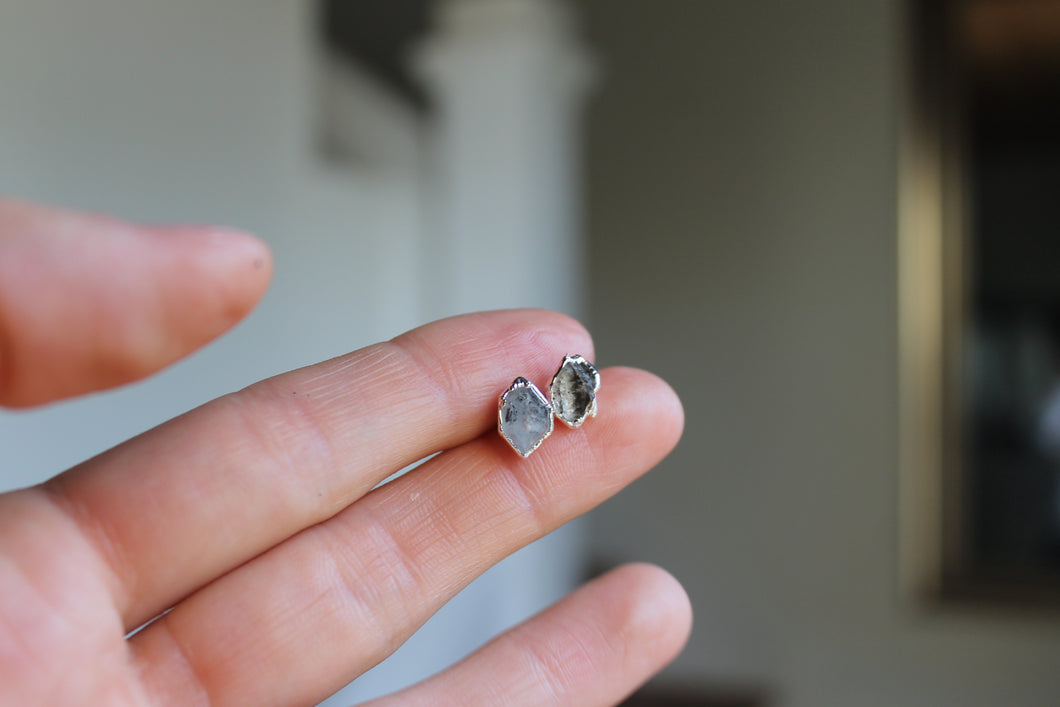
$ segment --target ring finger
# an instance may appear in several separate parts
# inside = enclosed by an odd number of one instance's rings
[[[599,395],[599,417],[578,430],[562,430],[529,459],[519,459],[496,434],[488,434],[438,456],[411,473],[377,489],[330,520],[306,530],[194,594],[130,641],[150,691],[182,704],[207,695],[210,704],[308,704],[327,695],[388,655],[460,588],[498,560],[601,502],[658,462],[676,444],[682,425],[680,404],[665,383],[647,373],[630,369],[609,369]]]

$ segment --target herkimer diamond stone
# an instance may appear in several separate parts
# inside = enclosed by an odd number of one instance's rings
[[[505,393],[501,395],[499,402],[498,424],[500,433],[520,456],[527,457],[553,432],[553,410],[549,402],[535,385],[526,379],[521,377],[516,379]]]
[[[600,386],[600,376],[596,368],[581,355],[567,355],[552,381],[550,391],[552,405],[556,416],[571,428],[580,427],[587,417],[597,415],[596,394]]]

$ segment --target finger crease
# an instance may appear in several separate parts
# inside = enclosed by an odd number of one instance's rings
[[[405,359],[410,362],[415,370],[417,384],[429,387],[438,403],[438,413],[444,418],[446,425],[437,429],[451,429],[457,425],[457,411],[459,407],[455,403],[456,391],[462,390],[464,386],[454,367],[448,364],[445,358],[421,341],[409,342],[405,335],[382,344],[391,347]]]
[[[130,551],[121,539],[121,535],[105,520],[105,516],[94,512],[74,495],[68,493],[63,483],[64,476],[60,476],[38,487],[42,492],[43,499],[63,517],[71,521],[86,541],[97,559],[98,564],[106,574],[108,586],[116,607],[123,616],[131,602],[131,598],[138,595],[139,573]]]
[[[270,388],[266,388],[249,397],[236,396],[232,398],[236,412],[263,455],[274,466],[276,478],[285,485],[293,484],[301,493],[276,493],[275,498],[300,499],[300,509],[308,512],[316,519],[320,511],[320,490],[315,485],[307,488],[302,470],[313,470],[312,480],[320,479],[331,480],[340,478],[335,450],[328,434],[319,422],[311,405],[296,394],[284,396]],[[336,499],[336,511],[346,506],[346,499]],[[318,469],[326,469],[327,473],[317,474]]]
[[[203,675],[196,662],[192,659],[190,650],[177,636],[172,629],[168,617],[164,616],[156,622],[152,629],[163,634],[172,647],[172,662],[177,664],[172,666],[172,670],[181,670],[188,676],[186,680],[180,681],[181,685],[187,688],[190,694],[180,694],[180,704],[196,705],[200,707],[211,707],[212,700]],[[170,669],[171,665],[166,665],[164,669]]]
[[[577,631],[569,628],[564,628],[545,639],[529,641],[523,646],[532,666],[532,670],[540,685],[548,694],[553,703],[564,704],[568,695],[581,676],[594,674],[597,667],[596,652],[579,635]]]
[[[502,463],[496,467],[495,477],[500,486],[506,491],[506,498],[512,500],[513,506],[522,510],[524,517],[528,519],[532,526],[532,532],[535,538],[545,535],[551,528],[550,518],[546,514],[543,505],[523,472],[506,463]]]
[[[365,539],[354,549],[331,522],[317,527],[327,533],[325,552],[333,564],[344,592],[356,607],[356,615],[370,623],[381,641],[376,658],[387,656],[398,646],[398,639],[414,621],[414,612],[407,608],[420,606],[424,604],[415,562],[385,525],[373,520],[369,528],[357,534]],[[397,606],[401,612],[395,616],[381,614],[380,607]],[[400,597],[400,601],[394,602],[394,596]]]

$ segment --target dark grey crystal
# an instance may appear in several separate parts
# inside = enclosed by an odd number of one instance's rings
[[[509,389],[501,396],[499,410],[499,430],[516,452],[525,457],[532,453],[553,430],[553,413],[551,405],[537,387],[524,378],[517,378]]]
[[[594,366],[581,356],[575,355],[567,355],[552,381],[550,391],[552,405],[556,416],[570,427],[577,428],[590,416],[596,416],[596,393],[600,385],[600,376]]]

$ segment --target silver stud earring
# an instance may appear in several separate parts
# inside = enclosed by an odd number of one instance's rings
[[[596,394],[600,387],[600,374],[590,362],[580,355],[566,355],[551,382],[549,399],[530,381],[522,377],[517,378],[500,397],[498,403],[498,432],[521,457],[527,457],[541,445],[554,429],[554,416],[571,428],[579,428],[588,417],[595,417],[597,413]]]
[[[599,372],[590,362],[580,355],[566,355],[560,367],[554,376],[550,385],[551,402],[555,415],[570,428],[579,428],[588,417],[595,417],[597,413],[596,394],[600,387],[601,381]]]
[[[523,377],[518,377],[500,397],[498,405],[498,428],[500,433],[516,452],[523,457],[529,457],[553,431],[553,408],[549,401],[534,384]]]

